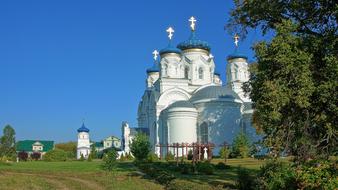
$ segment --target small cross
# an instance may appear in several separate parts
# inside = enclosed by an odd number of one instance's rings
[[[169,39],[171,40],[174,32],[174,29],[171,27],[169,27],[166,31],[168,34]]]
[[[238,46],[239,38],[238,34],[235,34],[234,38],[234,42],[236,46],[237,48]]]
[[[159,53],[157,50],[155,50],[152,52],[154,60],[156,61]]]
[[[192,22],[191,23],[191,25],[190,26],[192,31],[196,30],[195,29],[195,23],[197,20],[192,16],[188,21]]]

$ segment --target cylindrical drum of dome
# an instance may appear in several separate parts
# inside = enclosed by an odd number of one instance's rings
[[[195,107],[191,103],[187,101],[177,101],[168,107],[166,112],[167,114],[168,140],[169,144],[177,143],[181,144],[182,143],[193,143],[197,142],[197,133],[196,129],[197,117],[197,111]],[[178,151],[173,149],[171,152],[175,155],[182,156],[182,151],[183,150]],[[183,154],[187,154],[184,148]]]

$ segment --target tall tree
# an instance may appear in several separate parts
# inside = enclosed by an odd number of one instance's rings
[[[14,153],[15,155],[15,131],[10,125],[6,125],[3,130],[3,135],[0,139],[0,156],[13,156]]]
[[[144,161],[147,157],[151,150],[151,147],[148,136],[142,133],[138,133],[132,141],[130,149],[131,149],[131,152],[136,159],[136,160],[140,161]]]
[[[253,28],[260,27],[265,35],[269,30],[275,35],[271,42],[262,42],[254,46],[257,62],[250,81],[251,89],[248,90],[253,101],[255,110],[253,121],[255,126],[262,129],[265,134],[264,143],[273,149],[276,154],[282,151],[289,151],[297,156],[298,160],[302,160],[319,155],[329,156],[337,151],[338,101],[338,26],[337,22],[338,12],[338,2],[331,0],[310,0],[306,1],[300,0],[284,1],[276,0],[234,0],[236,6],[231,13],[232,17],[228,23],[228,30],[238,25],[243,37]]]

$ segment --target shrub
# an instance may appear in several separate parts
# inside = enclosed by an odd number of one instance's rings
[[[198,162],[197,165],[197,170],[200,174],[201,173],[208,175],[212,175],[214,171],[214,167],[212,165],[209,161],[204,161],[206,162]]]
[[[188,152],[188,160],[192,160],[193,158],[193,151],[190,149]]]
[[[111,150],[107,152],[107,153],[103,155],[103,161],[102,168],[105,170],[109,171],[113,171],[116,166],[117,153],[115,149],[111,149]]]
[[[240,158],[245,158],[249,156],[250,149],[250,145],[249,140],[245,133],[242,130],[235,138],[233,142],[232,147],[231,154],[230,152],[231,157]]]
[[[214,188],[212,186],[205,184],[196,183],[184,180],[177,179],[173,179],[170,183],[169,182],[166,189],[169,190],[213,190]]]
[[[154,153],[149,153],[147,157],[147,161],[150,162],[154,162],[159,160],[158,156]]]
[[[226,160],[229,156],[230,151],[228,147],[222,147],[219,152],[220,159],[221,158]]]
[[[158,171],[154,174],[158,176],[155,177],[155,180],[159,183],[163,185],[167,185],[168,184],[173,180],[176,178],[171,174],[165,171]]]
[[[270,161],[263,166],[262,166],[258,174],[258,177],[256,181],[258,190],[259,189],[268,189],[275,190],[279,189],[283,190],[292,189],[297,189],[295,182],[296,182],[295,178],[295,174],[294,171],[289,164],[275,161]]]
[[[224,164],[226,163],[220,162],[219,163],[215,165],[215,168],[220,170],[229,169],[230,167],[231,166]]]
[[[79,162],[80,161],[85,161],[85,159],[82,153],[80,156]]]
[[[295,174],[299,190],[300,189],[334,189],[338,187],[338,185],[336,163],[331,162],[327,161],[318,161],[314,160],[312,161],[311,161],[295,167]]]
[[[127,161],[128,160],[134,160],[134,158],[130,153],[126,153],[125,157]]]
[[[175,157],[170,151],[166,154],[165,159],[167,161],[174,160],[175,158]]]
[[[131,144],[131,148],[130,146],[131,152],[136,159],[140,161],[144,161],[147,157],[150,151],[151,151],[150,146],[151,146],[148,138],[149,137],[142,133],[140,133],[136,135]]]
[[[67,159],[67,152],[63,151],[65,150],[57,149],[53,149],[55,150],[51,150],[47,152],[46,153],[43,157],[43,160],[46,161],[66,161]]]
[[[22,151],[18,153],[18,157],[20,161],[27,161],[28,157],[28,153],[23,151]]]
[[[34,160],[39,160],[41,157],[41,153],[39,152],[35,152],[31,154],[31,158]]]
[[[185,163],[181,164],[180,163],[181,174],[189,174],[191,170],[191,166],[189,164]]]
[[[238,167],[237,172],[237,176],[236,185],[239,190],[250,190],[254,189],[254,181],[252,175],[251,177],[248,170],[241,167]]]

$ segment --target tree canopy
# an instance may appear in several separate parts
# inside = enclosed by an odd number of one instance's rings
[[[15,131],[10,125],[6,125],[3,130],[3,135],[0,139],[0,156],[7,156],[11,157],[11,156],[15,155]]]
[[[290,1],[268,0],[234,0],[236,6],[231,12],[232,17],[227,24],[228,30],[238,29],[244,37],[252,29],[260,27],[265,35],[270,30],[274,35],[271,41],[263,41],[253,46],[256,55],[257,63],[253,65],[251,70],[252,74],[249,83],[250,88],[244,89],[250,94],[255,110],[253,118],[254,125],[265,133],[264,141],[265,145],[272,149],[274,153],[289,152],[295,155],[298,160],[304,160],[310,157],[325,156],[335,154],[337,150],[338,100],[338,32],[337,26],[338,8],[338,1],[328,0],[311,0],[307,1],[297,0]]]
[[[140,161],[144,161],[147,157],[151,150],[151,146],[149,141],[148,136],[142,133],[138,133],[132,141],[130,149],[131,149],[131,152],[136,159],[136,160]]]

